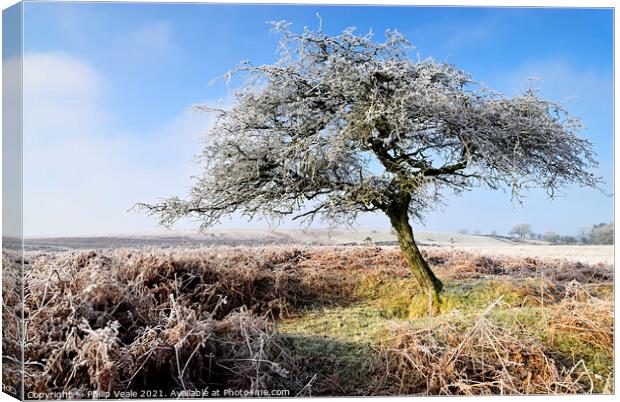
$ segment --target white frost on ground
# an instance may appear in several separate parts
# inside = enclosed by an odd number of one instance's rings
[[[83,237],[27,239],[26,244],[36,248],[105,248],[155,246],[173,247],[177,246],[204,247],[220,245],[239,245],[296,244],[319,245],[363,245],[368,238],[374,244],[388,247],[396,245],[396,236],[387,230],[357,229],[337,229],[333,230],[321,229],[302,230],[296,229],[250,230],[211,229],[203,233],[184,231],[161,231],[149,234],[119,234],[103,236]],[[414,232],[416,240],[421,247],[451,247],[484,255],[497,255],[521,257],[564,259],[590,264],[602,263],[611,265],[614,261],[614,250],[612,245],[551,245],[543,241],[523,240],[494,236],[433,232]]]
[[[588,264],[594,264],[601,263],[610,265],[614,265],[614,249],[612,245],[514,245],[504,246],[482,245],[478,246],[470,245],[460,245],[455,248],[476,253],[482,255],[496,255],[520,257],[563,259],[580,262]]]

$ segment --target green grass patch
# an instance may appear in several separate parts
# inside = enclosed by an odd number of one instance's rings
[[[360,341],[354,342],[336,338],[306,334],[284,334],[280,335],[288,355],[289,365],[300,368],[300,372],[293,375],[299,383],[295,388],[306,390],[299,396],[324,395],[366,395],[365,389],[373,376],[376,364],[377,352],[372,343]],[[306,384],[312,384],[309,389]]]
[[[540,304],[541,285],[539,280],[533,279],[521,279],[517,280],[502,278],[501,280],[493,279],[478,279],[465,282],[453,281],[445,282],[443,291],[441,296],[442,302],[439,313],[444,314],[454,310],[458,310],[466,314],[478,312],[500,297],[504,303],[515,306],[524,305]],[[388,317],[393,317],[403,319],[414,319],[428,317],[429,313],[429,300],[421,291],[420,287],[411,278],[403,278],[391,277],[385,274],[371,274],[362,279],[356,289],[356,294],[367,302],[380,310]],[[553,286],[547,283],[543,283],[542,292],[546,301],[551,304],[556,301],[553,296],[556,292]]]
[[[372,377],[376,362],[377,345],[374,338],[384,330],[389,323],[376,309],[362,305],[352,305],[344,307],[318,308],[278,322],[278,331],[289,353],[300,367],[304,367],[305,372],[317,374],[312,388],[320,394],[323,388],[336,389],[338,394],[347,395],[365,395],[364,388]]]
[[[372,306],[362,305],[350,305],[352,306],[341,307],[323,308],[309,311],[291,318],[279,321],[278,326],[279,332],[298,335],[309,334],[349,341],[371,341],[376,333],[386,326],[388,322],[381,312]]]
[[[514,334],[528,334],[538,339],[554,358],[568,369],[582,360],[590,376],[582,376],[584,387],[589,389],[591,380],[594,392],[609,392],[609,379],[613,377],[613,356],[608,349],[596,345],[584,337],[584,332],[565,330],[553,325],[566,307],[554,285],[535,278],[512,278],[498,277],[471,279],[463,281],[445,281],[439,317],[429,315],[428,302],[415,281],[385,273],[372,273],[362,277],[354,291],[357,301],[352,304],[337,306],[317,306],[299,312],[295,316],[277,321],[278,329],[301,364],[308,365],[318,374],[317,380],[343,387],[343,394],[362,394],[363,384],[358,380],[371,376],[376,368],[377,351],[392,337],[394,324],[406,324],[411,328],[426,328],[437,320],[448,320],[452,325],[467,331],[487,306],[501,297],[503,301],[494,307],[486,317],[491,323]],[[601,286],[591,292],[610,298],[609,288]],[[576,373],[582,373],[583,369],[578,367]]]

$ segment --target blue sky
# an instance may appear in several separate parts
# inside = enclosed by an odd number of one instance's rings
[[[24,230],[26,235],[90,234],[150,231],[155,227],[155,220],[126,210],[136,202],[185,193],[191,183],[190,175],[199,171],[192,159],[200,150],[200,137],[208,128],[212,118],[188,112],[193,103],[214,102],[227,96],[225,84],[207,85],[245,58],[257,63],[273,63],[278,38],[268,32],[266,21],[286,19],[297,29],[317,25],[316,12],[321,14],[325,31],[336,33],[351,25],[366,33],[371,27],[380,37],[385,28],[398,29],[411,40],[420,56],[452,62],[493,88],[512,96],[526,88],[530,77],[541,78],[534,83],[544,97],[563,102],[568,110],[581,118],[588,128],[583,134],[593,141],[607,192],[613,191],[613,15],[610,9],[445,8],[417,7],[255,6],[191,4],[31,3],[25,4],[24,42],[24,100],[25,126]],[[459,197],[450,197],[446,208],[429,214],[424,226],[417,223],[416,230],[455,231],[459,229],[506,232],[516,223],[530,222],[536,231],[576,232],[578,228],[613,219],[613,199],[591,189],[568,188],[565,197],[549,202],[543,192],[528,193],[523,207],[514,207],[508,194],[478,189]],[[359,218],[359,227],[387,228],[387,220],[378,214]],[[265,222],[246,223],[235,216],[222,227],[266,227]],[[191,228],[193,224],[183,221],[177,228]],[[284,227],[296,227],[285,221]]]

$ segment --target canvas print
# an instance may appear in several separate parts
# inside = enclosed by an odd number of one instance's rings
[[[544,394],[614,394],[613,52],[614,12],[613,8],[531,8],[289,4],[24,2],[3,10],[3,121],[2,392],[24,400],[178,398]]]

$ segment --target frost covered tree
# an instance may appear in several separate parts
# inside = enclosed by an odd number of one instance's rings
[[[614,226],[613,222],[608,224],[602,223],[594,225],[590,233],[590,240],[592,244],[613,244],[614,236]]]
[[[598,180],[589,170],[596,165],[590,143],[577,135],[581,124],[558,104],[542,99],[532,88],[520,96],[508,97],[487,88],[453,65],[431,60],[413,60],[409,57],[410,43],[398,31],[387,31],[383,42],[374,41],[372,33],[360,35],[350,28],[335,36],[305,28],[302,33],[293,33],[286,22],[277,22],[272,27],[281,37],[278,61],[267,66],[243,62],[226,76],[242,78],[241,83],[231,95],[234,100],[226,111],[202,104],[197,109],[215,113],[218,118],[207,136],[201,159],[205,167],[186,198],[173,197],[154,204],[138,204],[169,226],[182,217],[197,217],[205,228],[217,223],[223,216],[234,213],[277,220],[289,215],[301,220],[319,219],[333,224],[352,223],[360,213],[377,212],[385,214],[397,235],[402,252],[412,273],[433,304],[439,304],[442,285],[417,248],[410,221],[422,218],[427,211],[443,204],[443,196],[482,185],[494,189],[508,189],[516,201],[525,188],[543,187],[551,198],[567,182],[596,187]]]
[[[542,234],[542,240],[549,242],[553,244],[560,243],[561,241],[562,236],[552,231],[547,231]]]
[[[517,236],[523,239],[532,234],[532,226],[529,224],[524,224],[519,224],[514,226],[508,233],[509,235],[513,236]]]

